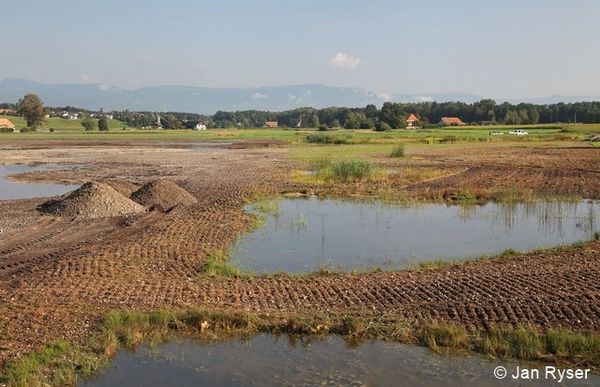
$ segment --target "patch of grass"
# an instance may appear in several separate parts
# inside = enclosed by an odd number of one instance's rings
[[[395,158],[404,158],[405,154],[405,148],[404,144],[397,145],[399,146],[394,147],[390,153],[390,157]]]
[[[279,208],[279,203],[275,200],[263,200],[253,205],[252,208],[259,212],[263,214],[269,214],[278,217],[281,213],[280,206]]]
[[[494,196],[496,201],[502,203],[509,204],[521,202],[532,202],[536,200],[536,196],[533,191],[534,190],[526,189],[509,188],[509,189],[502,190],[495,193]]]
[[[446,323],[431,323],[423,326],[417,333],[418,340],[420,344],[437,352],[442,352],[446,350],[466,350],[470,347],[470,343],[468,331],[464,327]]]
[[[98,372],[105,367],[106,361],[96,354],[85,350],[63,340],[58,340],[28,354],[9,364],[0,375],[0,383],[6,383],[11,386],[20,386],[65,385],[76,385],[79,375],[88,377]]]
[[[503,251],[500,255],[502,257],[506,257],[519,255],[519,252],[514,249],[510,248]]]
[[[596,240],[596,241],[600,240],[600,231],[598,231],[594,233],[594,240]]]
[[[362,181],[372,177],[374,170],[371,162],[363,160],[348,160],[350,161],[328,162],[321,162],[317,170],[317,176],[325,181],[330,182],[345,183]]]
[[[202,269],[205,274],[211,277],[228,277],[230,278],[240,276],[241,274],[240,270],[229,262],[229,258],[227,253],[221,250],[213,250],[208,253],[207,259],[204,263]]]
[[[318,144],[333,144],[338,145],[347,144],[351,142],[352,136],[349,134],[330,134],[316,133],[314,134],[310,134],[305,137],[305,141],[309,143]]]
[[[471,205],[480,203],[480,198],[474,194],[468,191],[462,191],[464,192],[459,192],[453,193],[448,196],[448,199],[452,202],[457,203],[463,205]]]

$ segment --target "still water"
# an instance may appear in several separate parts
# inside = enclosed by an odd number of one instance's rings
[[[334,385],[353,386],[461,386],[466,385],[483,386],[530,385],[539,386],[558,385],[547,380],[517,383],[509,379],[499,381],[493,376],[494,368],[502,364],[509,373],[514,373],[519,362],[489,361],[477,356],[461,357],[451,357],[438,355],[424,348],[394,343],[375,341],[349,348],[342,338],[333,336],[313,342],[295,341],[285,336],[278,337],[262,334],[245,341],[239,340],[201,344],[188,341],[167,343],[152,349],[146,346],[142,347],[136,352],[123,351],[118,354],[108,371],[82,385],[89,386],[208,386]],[[591,386],[600,384],[600,377],[591,374],[588,380],[570,381],[562,385]],[[540,367],[528,365],[522,367]]]
[[[43,183],[23,183],[7,178],[8,175],[45,170],[55,168],[64,168],[64,165],[52,164],[46,164],[37,166],[21,165],[0,165],[0,200],[19,199],[24,199],[38,197],[47,197],[61,195],[79,187],[75,185],[47,184]]]
[[[258,273],[281,272],[304,273],[316,270],[319,266],[328,265],[340,270],[360,270],[372,268],[404,268],[432,259],[455,260],[461,258],[501,253],[507,249],[524,250],[568,244],[593,238],[594,231],[599,231],[600,202],[583,200],[579,202],[541,201],[523,204],[506,204],[490,203],[480,206],[451,206],[443,204],[413,204],[406,206],[372,202],[308,199],[295,199],[276,200],[276,208],[268,213],[264,226],[242,237],[232,249],[231,260],[243,269]]]

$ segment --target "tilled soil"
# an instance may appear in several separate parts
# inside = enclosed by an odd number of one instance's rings
[[[206,153],[177,148],[127,145],[78,144],[78,148],[37,144],[27,149],[7,149],[0,151],[0,162],[54,162],[83,164],[83,169],[36,173],[34,179],[82,183],[91,180],[114,183],[127,193],[152,180],[163,178],[176,181],[198,200],[197,204],[124,217],[76,220],[41,215],[34,210],[44,199],[0,202],[0,306],[0,363],[57,338],[81,339],[92,331],[104,311],[119,308],[185,308],[208,307],[264,313],[338,313],[379,315],[390,311],[411,320],[444,320],[480,328],[499,323],[600,330],[600,241],[585,247],[479,263],[428,270],[298,277],[214,279],[202,275],[202,265],[209,251],[227,248],[248,226],[253,219],[242,211],[242,206],[254,197],[272,195],[298,186],[285,183],[293,163],[286,157],[286,148],[214,149]],[[464,172],[403,188],[427,196],[433,191],[508,185],[555,193],[577,192],[592,198],[600,198],[600,149],[486,146],[457,146],[416,149],[411,158],[392,163],[409,166],[461,168]]]

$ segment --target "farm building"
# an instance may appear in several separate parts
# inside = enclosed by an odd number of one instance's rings
[[[16,115],[17,112],[15,110],[11,109],[0,108],[0,115]]]
[[[466,125],[460,118],[456,117],[442,117],[440,123],[445,126],[461,126]]]
[[[193,129],[198,130],[205,130],[207,129],[207,125],[203,121],[199,121],[193,128]]]
[[[411,113],[408,117],[406,121],[406,128],[409,129],[417,129],[419,120],[415,115]]]
[[[2,128],[15,129],[15,125],[9,120],[5,118],[0,118],[0,128]]]
[[[265,127],[272,128],[277,128],[278,126],[278,122],[276,121],[266,121],[265,123]]]

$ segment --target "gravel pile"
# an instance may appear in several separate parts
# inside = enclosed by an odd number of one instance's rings
[[[166,210],[168,210],[178,205],[188,206],[198,203],[197,199],[184,189],[171,180],[162,179],[150,182],[144,185],[139,189],[131,194],[131,199],[136,202],[147,207],[151,207],[158,206]]]
[[[76,190],[58,199],[53,199],[40,205],[39,210],[44,213],[52,215],[79,218],[93,218],[112,217],[146,212],[146,210],[143,206],[133,201],[117,191],[107,184],[95,182],[88,182]]]

